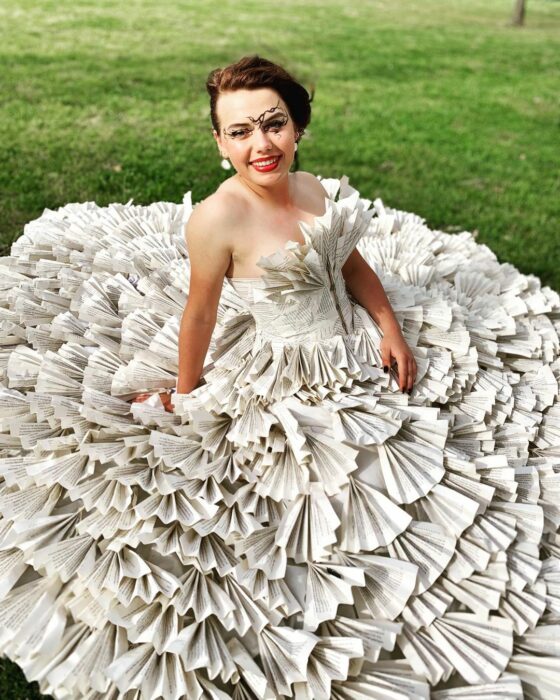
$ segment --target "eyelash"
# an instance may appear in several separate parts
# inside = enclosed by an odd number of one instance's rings
[[[279,129],[283,127],[286,124],[287,120],[279,119],[271,121],[269,124],[268,123],[266,128],[272,128]],[[273,126],[276,125],[275,127]]]
[[[283,127],[286,123],[286,121],[279,119],[269,122],[265,127],[266,130],[273,127],[278,130]],[[232,132],[231,131],[229,135],[234,138],[240,135],[243,135],[249,132],[246,128],[243,130],[237,130]],[[273,126],[276,125],[276,127]]]

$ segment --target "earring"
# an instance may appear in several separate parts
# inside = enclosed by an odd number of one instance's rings
[[[223,169],[226,170],[230,170],[232,166],[228,159],[224,156],[220,164]],[[224,155],[222,154],[221,154],[222,156]]]
[[[297,151],[298,147],[298,143],[296,141],[294,150]]]

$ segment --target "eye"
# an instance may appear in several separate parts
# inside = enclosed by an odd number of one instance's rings
[[[278,130],[284,126],[286,124],[287,120],[283,119],[277,119],[268,123],[266,127],[267,131],[269,129]]]
[[[250,130],[246,129],[242,129],[238,130],[232,131],[229,134],[230,137],[235,138],[239,138],[244,136],[248,134]]]

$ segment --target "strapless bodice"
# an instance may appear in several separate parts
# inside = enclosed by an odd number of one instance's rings
[[[320,340],[351,331],[352,325],[352,314],[346,293],[343,302],[346,313],[346,320],[339,309],[340,305],[332,290],[327,286],[313,286],[308,289],[302,288],[299,294],[273,294],[268,292],[266,276],[251,278],[227,278],[227,282],[245,303],[254,319],[256,333],[263,340],[276,341],[281,344],[285,342],[303,342],[309,339]]]
[[[341,188],[341,197],[338,201],[325,197],[325,213],[314,218],[312,225],[299,221],[303,242],[291,241],[270,255],[261,257],[256,264],[264,271],[261,277],[227,278],[224,284],[234,289],[254,319],[257,336],[262,339],[280,343],[324,340],[335,336],[352,334],[354,330],[353,308],[348,295],[341,268],[361,237],[367,232],[374,210],[367,208],[371,202],[359,198],[358,192],[343,182]]]

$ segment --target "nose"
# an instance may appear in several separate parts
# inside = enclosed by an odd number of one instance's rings
[[[260,150],[270,150],[272,143],[270,136],[262,129],[257,127],[255,130],[255,146]]]

